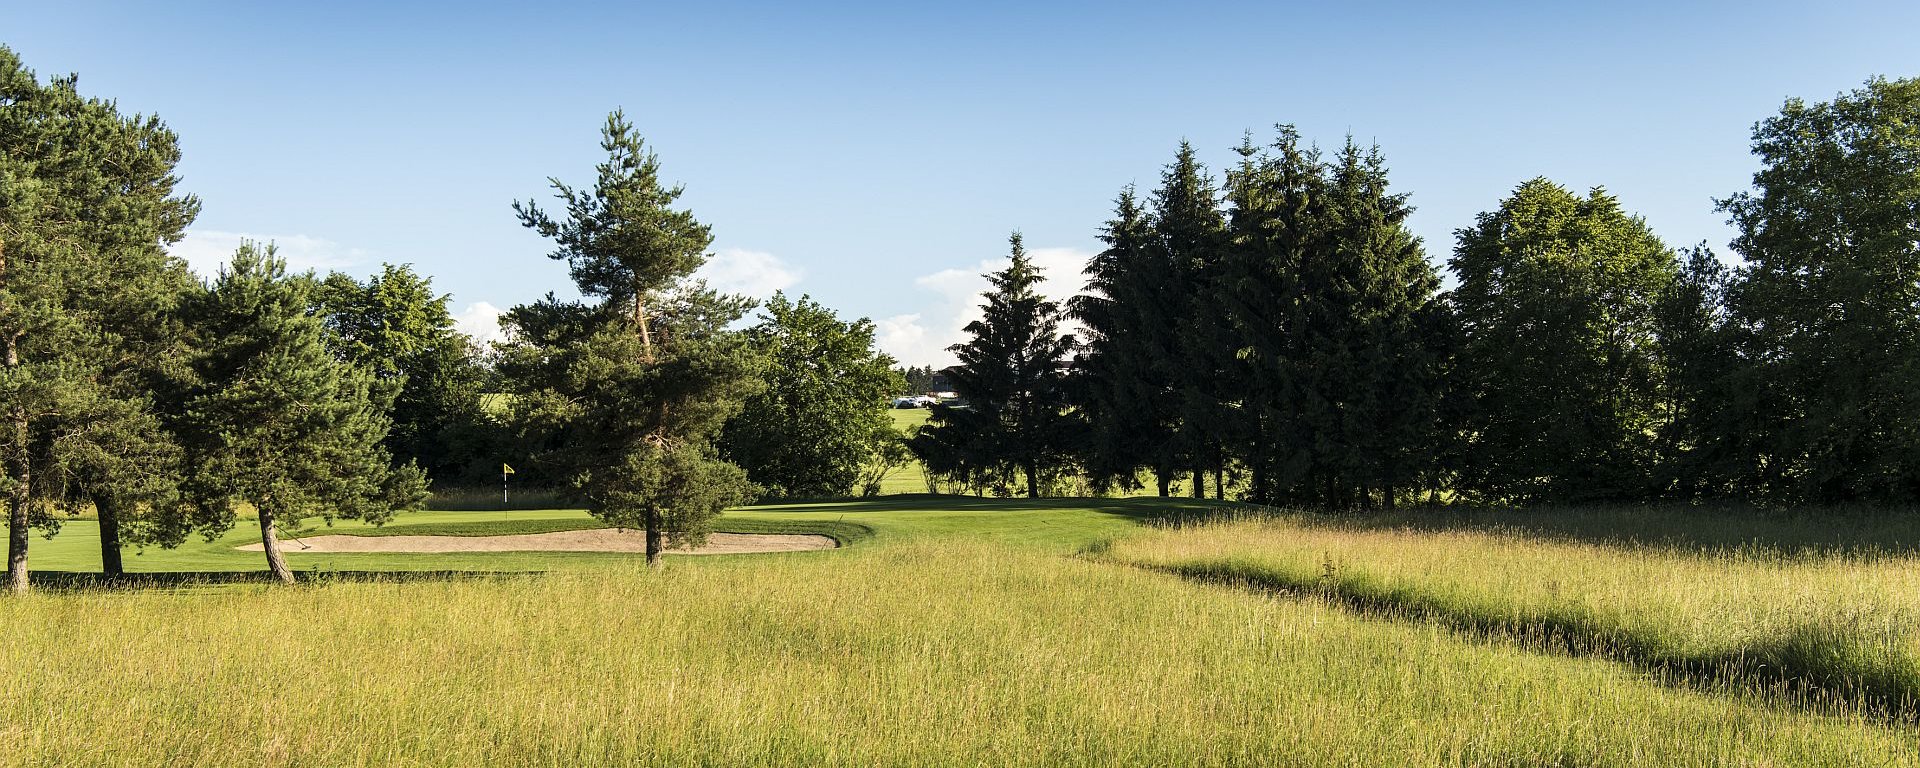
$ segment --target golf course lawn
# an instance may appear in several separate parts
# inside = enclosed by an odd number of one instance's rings
[[[715,528],[831,534],[847,546],[818,552],[671,558],[663,571],[647,571],[633,555],[485,553],[289,555],[297,571],[362,575],[286,587],[263,584],[47,589],[0,605],[12,641],[0,647],[0,685],[11,705],[0,717],[0,765],[795,765],[1920,765],[1920,735],[1909,721],[1856,706],[1781,695],[1765,686],[1670,675],[1631,660],[1510,634],[1475,632],[1430,613],[1365,610],[1333,592],[1279,589],[1177,574],[1175,564],[1231,560],[1289,575],[1305,549],[1350,545],[1352,554],[1321,553],[1357,573],[1433,547],[1467,547],[1429,587],[1479,608],[1506,595],[1526,607],[1548,599],[1472,569],[1503,558],[1530,564],[1567,543],[1510,532],[1485,541],[1449,531],[1337,534],[1298,520],[1186,524],[1241,507],[1150,499],[1007,500],[924,496],[738,509]],[[467,535],[563,530],[593,523],[580,512],[415,512],[378,533]],[[261,555],[234,549],[255,539],[244,525],[223,540],[127,558],[139,571],[258,571]],[[98,567],[90,529],[76,522],[52,541],[35,540],[34,565],[42,573]],[[1698,578],[1757,579],[1754,562],[1685,562]],[[1586,568],[1639,568],[1633,545],[1582,552]],[[1686,616],[1651,594],[1633,622]],[[377,571],[547,571],[467,578]],[[1679,551],[1648,546],[1644,557],[1672,565]],[[1422,583],[1411,567],[1390,572],[1395,584]],[[1842,598],[1872,600],[1871,584]]]

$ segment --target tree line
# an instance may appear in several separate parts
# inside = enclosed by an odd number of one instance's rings
[[[1283,125],[1268,142],[1242,141],[1236,164],[1216,179],[1184,144],[1145,199],[1131,187],[1120,192],[1080,296],[1060,306],[1038,296],[1038,273],[1014,235],[1009,268],[999,271],[948,377],[962,401],[940,405],[912,445],[929,469],[961,489],[1032,496],[1084,482],[1097,490],[1174,492],[1340,508],[1440,501],[1511,504],[1726,500],[1765,504],[1914,504],[1920,497],[1920,208],[1920,80],[1875,79],[1826,103],[1789,100],[1779,114],[1755,125],[1752,148],[1761,165],[1750,188],[1713,202],[1735,228],[1733,267],[1704,245],[1673,249],[1603,188],[1580,193],[1536,177],[1455,232],[1447,287],[1408,226],[1409,196],[1392,188],[1382,150],[1351,141],[1324,153]]]
[[[582,300],[544,299],[506,313],[507,341],[485,350],[457,331],[445,296],[409,267],[389,265],[370,278],[290,271],[271,243],[245,242],[215,276],[202,280],[168,252],[199,213],[199,199],[178,192],[179,138],[155,116],[123,114],[113,101],[82,95],[73,75],[42,80],[0,45],[0,463],[8,520],[8,586],[26,590],[30,540],[90,511],[99,522],[103,571],[118,576],[124,547],[175,547],[197,534],[213,540],[250,513],[257,521],[269,569],[279,581],[294,581],[278,537],[312,519],[381,522],[426,502],[430,484],[469,484],[515,464],[527,479],[561,488],[604,520],[647,531],[650,564],[669,546],[697,543],[709,519],[724,507],[758,497],[818,497],[877,492],[879,475],[907,458],[885,409],[907,381],[874,346],[870,321],[846,321],[807,297],[774,296],[745,330],[733,327],[756,303],[716,292],[692,278],[712,240],[707,228],[673,203],[681,191],[658,180],[658,161],[621,114],[610,115],[602,136],[607,157],[590,189],[552,182],[561,206],[552,214],[531,201],[513,205],[521,222],[556,243],[551,256],[567,262]]]
[[[293,580],[277,537],[311,519],[381,521],[424,504],[431,487],[476,482],[514,465],[524,479],[556,487],[608,523],[646,531],[650,564],[667,548],[697,543],[721,509],[750,500],[875,494],[885,473],[914,455],[946,487],[1005,494],[1144,490],[1339,508],[1434,500],[1497,503],[1728,499],[1773,503],[1912,503],[1920,489],[1920,321],[1920,80],[1875,80],[1826,104],[1792,101],[1753,132],[1762,167],[1751,188],[1715,202],[1737,227],[1734,268],[1703,246],[1673,250],[1602,189],[1580,194],[1535,178],[1455,234],[1449,289],[1406,224],[1410,198],[1391,187],[1382,150],[1350,141],[1325,154],[1284,126],[1267,142],[1242,141],[1235,166],[1216,179],[1184,145],[1151,192],[1121,191],[1079,297],[1049,302],[1017,232],[954,365],[937,377],[961,397],[935,406],[928,425],[908,440],[886,413],[892,395],[932,388],[932,369],[901,369],[875,348],[872,322],[844,319],[806,296],[757,302],[715,291],[694,277],[713,241],[632,124],[615,111],[601,128],[603,160],[583,187],[550,178],[552,202],[515,201],[517,220],[551,242],[581,298],[547,297],[505,313],[506,340],[483,350],[455,329],[447,297],[405,265],[369,277],[291,272],[270,243],[244,243],[216,275],[202,280],[167,252],[197,216],[200,201],[177,190],[178,137],[159,120],[80,93],[74,76],[41,79],[0,46],[0,489],[8,513],[8,585],[25,590],[30,539],[90,511],[100,524],[103,569],[117,575],[123,547],[177,546],[191,536],[218,537],[252,514],[274,577]]]

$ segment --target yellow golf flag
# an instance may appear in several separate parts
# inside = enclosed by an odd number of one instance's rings
[[[502,475],[508,475],[515,474],[515,470],[509,465],[504,463],[502,465]]]

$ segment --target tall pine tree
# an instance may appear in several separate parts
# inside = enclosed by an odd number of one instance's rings
[[[426,497],[425,477],[412,462],[395,468],[383,443],[390,425],[372,373],[333,354],[323,320],[309,312],[313,280],[292,278],[270,245],[262,248],[248,242],[190,308],[204,348],[196,364],[199,385],[187,402],[182,420],[196,508],[196,525],[211,535],[230,529],[242,503],[255,509],[267,564],[274,577],[290,584],[294,578],[280,548],[279,528],[297,528],[308,517],[355,519],[380,524],[397,510],[417,508]]]
[[[550,257],[567,262],[578,289],[594,303],[545,302],[516,308],[507,318],[517,337],[500,368],[520,389],[515,412],[545,449],[539,458],[560,474],[591,513],[611,523],[646,530],[648,564],[658,567],[666,547],[698,544],[723,508],[750,500],[755,490],[740,468],[720,457],[715,443],[723,426],[760,387],[758,359],[742,334],[726,329],[750,304],[716,294],[689,277],[704,261],[713,235],[687,210],[673,208],[683,188],[660,183],[658,160],[621,112],[614,112],[603,127],[601,147],[607,154],[591,190],[578,190],[554,179],[552,185],[566,212],[557,220],[533,203],[514,203],[521,223],[556,243]]]
[[[8,515],[8,585],[18,592],[28,588],[27,558],[31,527],[56,529],[58,507],[92,501],[104,511],[108,540],[119,531],[117,512],[159,508],[174,482],[177,453],[144,391],[170,358],[158,322],[184,286],[184,270],[161,249],[178,238],[199,209],[196,199],[176,194],[177,137],[155,117],[121,115],[112,102],[82,97],[72,75],[42,83],[10,50],[0,46],[0,349],[0,458]],[[117,564],[118,546],[102,553],[111,571]]]
[[[1076,422],[1069,412],[1065,364],[1076,343],[1072,336],[1058,333],[1063,312],[1038,292],[1042,274],[1026,255],[1019,232],[1010,236],[1011,262],[1005,270],[987,275],[991,288],[986,294],[982,318],[965,326],[972,340],[951,348],[960,361],[946,372],[962,403],[935,405],[928,423],[913,440],[913,448],[932,472],[964,477],[976,484],[1007,488],[1019,481],[1028,497],[1039,497],[1047,480],[1067,467],[1074,453]]]
[[[1088,262],[1084,292],[1073,299],[1070,311],[1084,330],[1072,384],[1073,398],[1086,428],[1081,460],[1095,489],[1135,490],[1141,470],[1155,475],[1160,495],[1165,496],[1177,462],[1173,436],[1177,419],[1171,387],[1148,342],[1163,331],[1155,326],[1163,299],[1158,276],[1165,274],[1152,245],[1153,222],[1128,187],[1117,197],[1115,218],[1108,222],[1101,236],[1107,247]]]
[[[1177,415],[1175,443],[1192,478],[1191,496],[1204,497],[1209,473],[1213,475],[1216,495],[1220,495],[1225,462],[1223,435],[1233,428],[1234,419],[1227,405],[1234,392],[1225,364],[1229,351],[1220,332],[1224,327],[1216,298],[1227,235],[1213,180],[1189,143],[1183,141],[1174,161],[1163,170],[1161,185],[1153,196],[1152,237],[1149,245],[1160,273],[1153,309],[1157,311],[1147,343],[1160,378],[1172,384],[1172,406]]]

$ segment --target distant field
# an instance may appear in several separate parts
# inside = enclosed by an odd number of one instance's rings
[[[1920,733],[1845,700],[1813,701],[1783,685],[1677,674],[1537,633],[1483,631],[1449,610],[1528,619],[1570,607],[1676,644],[1740,644],[1804,617],[1899,616],[1914,602],[1906,522],[1880,517],[1823,534],[1816,524],[1751,524],[1725,517],[1683,524],[1616,519],[1666,543],[1585,540],[1579,532],[1611,512],[1561,527],[1466,519],[1420,526],[1386,519],[1293,517],[1168,528],[1250,508],[1149,499],[1026,501],[904,495],[868,501],[759,507],[728,514],[720,527],[837,531],[850,546],[818,552],[675,559],[651,573],[633,555],[291,555],[296,568],[343,576],[289,589],[251,583],[195,588],[45,590],[0,604],[11,642],[0,646],[0,684],[11,704],[0,720],[0,765],[654,765],[694,763],[737,765],[1920,765]],[[407,514],[386,531],[461,535],[560,529],[594,523],[575,511]],[[227,540],[131,558],[141,570],[259,568],[258,554],[233,552]],[[95,567],[83,525],[35,546],[38,566]],[[378,569],[514,571],[533,567],[549,573],[452,579],[444,573],[367,577]],[[1348,599],[1366,584],[1413,601],[1438,596],[1419,611]],[[1231,575],[1184,566],[1238,563]],[[1772,541],[1746,550],[1720,540]]]
[[[889,472],[881,481],[881,493],[886,495],[899,494],[925,493],[929,491],[920,462],[910,459],[908,463]],[[931,411],[924,408],[894,409],[889,410],[895,427],[909,437],[928,421]]]

